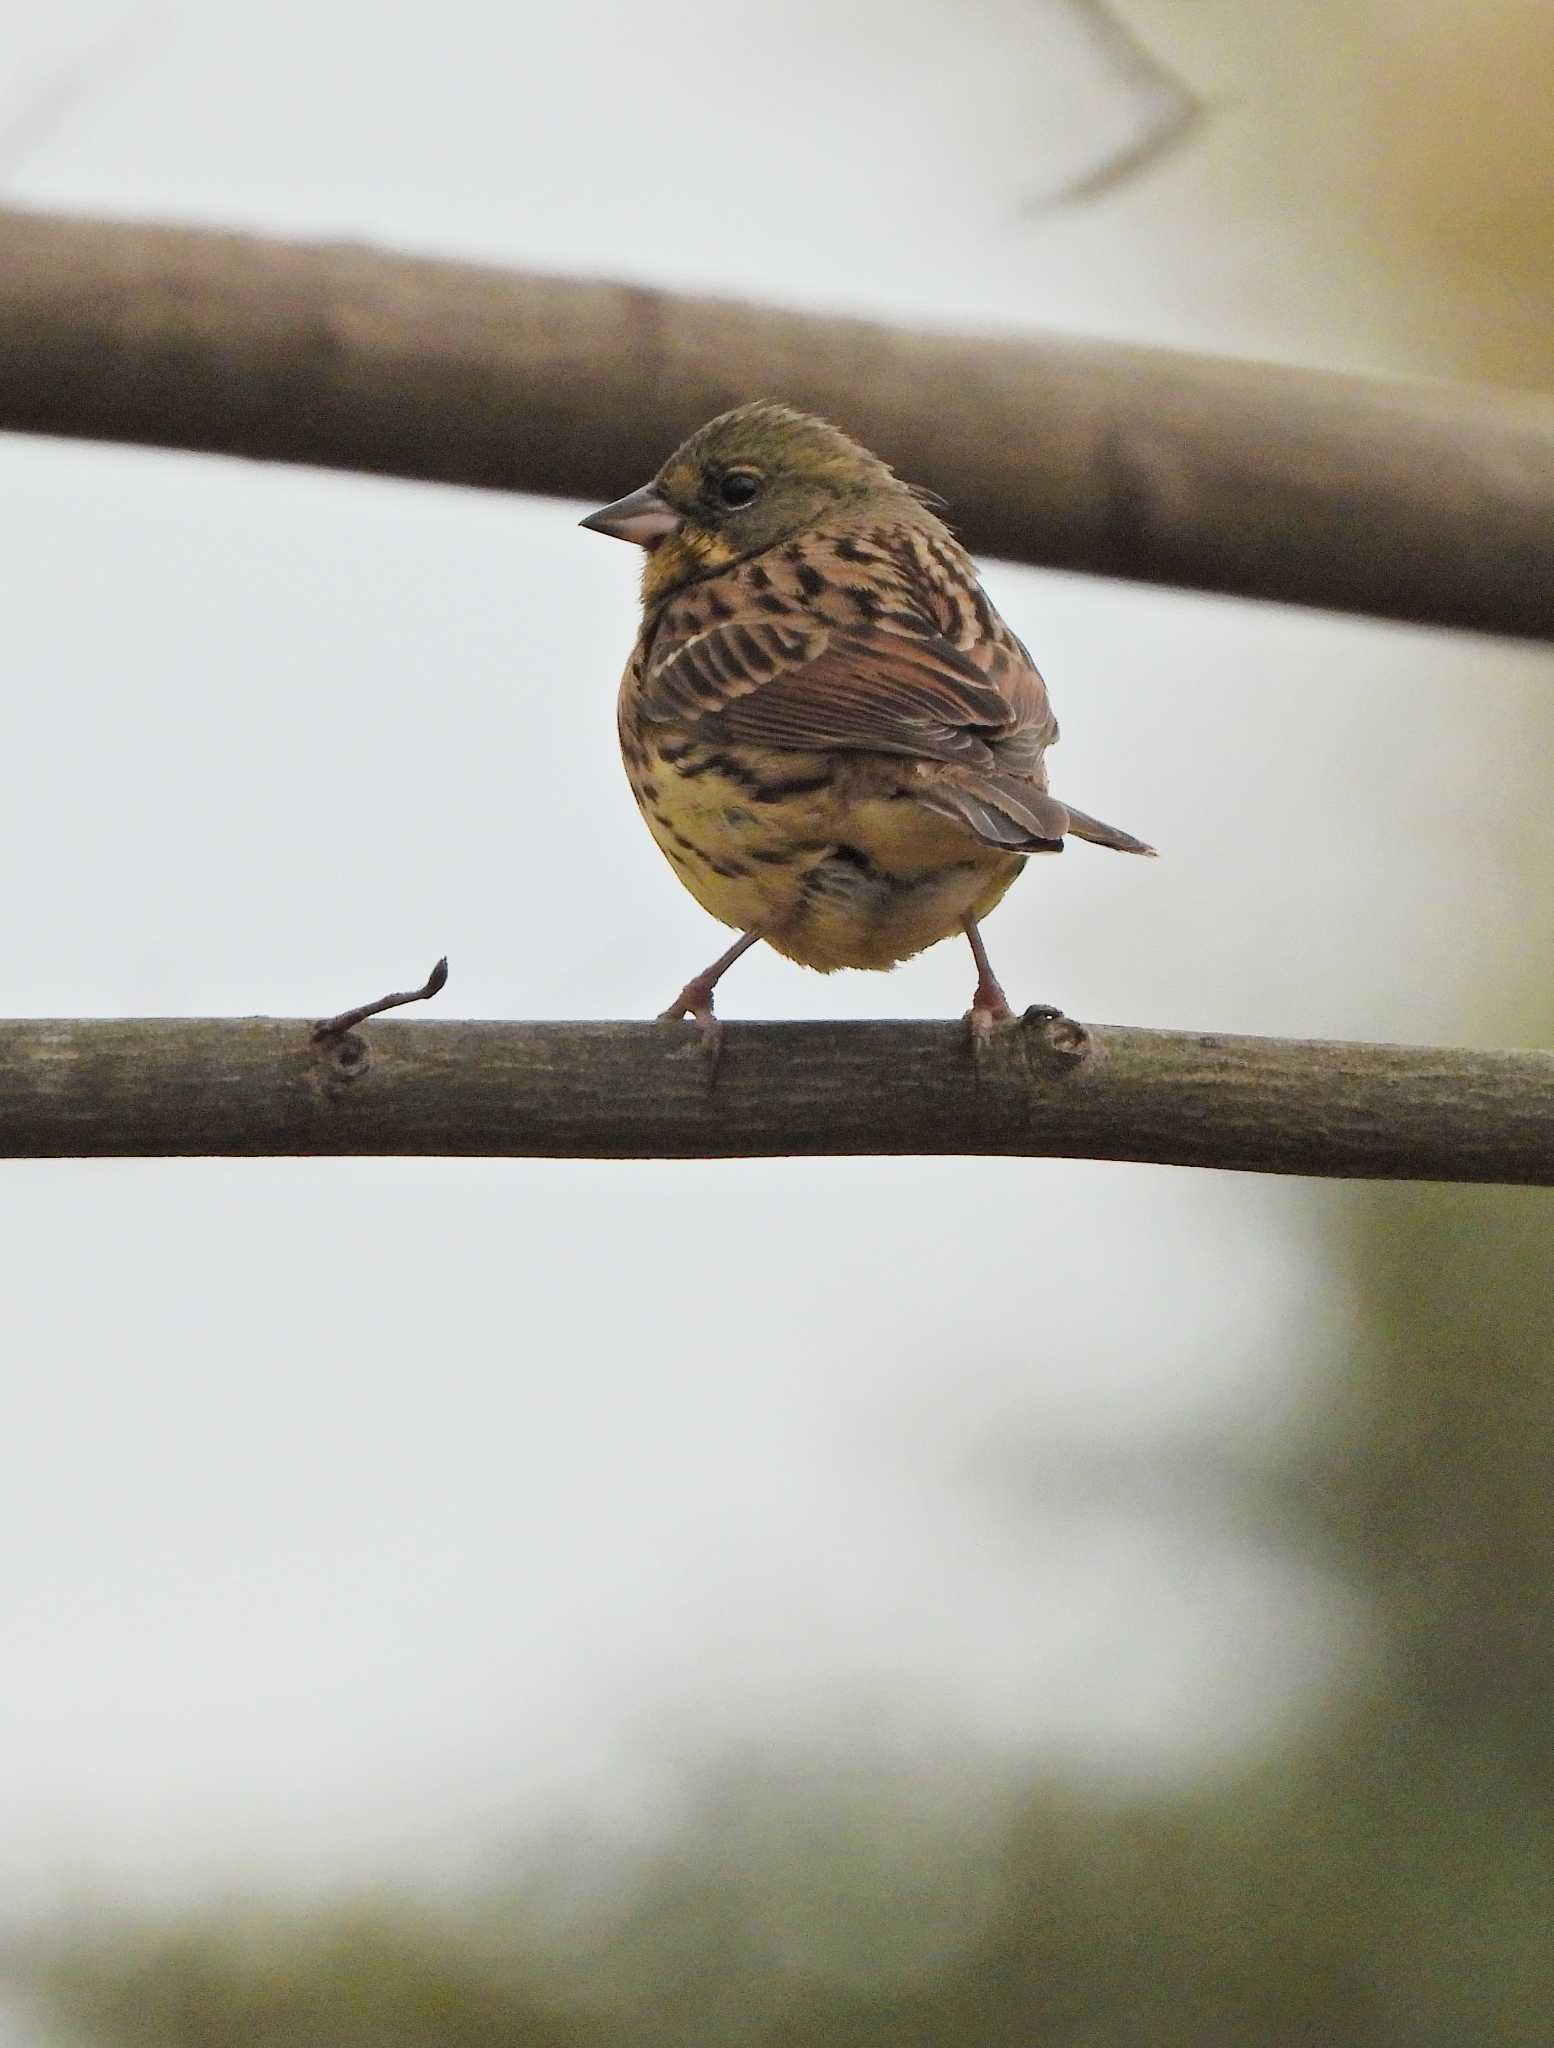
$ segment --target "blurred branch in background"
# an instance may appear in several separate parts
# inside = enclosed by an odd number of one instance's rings
[[[975,1056],[959,1023],[745,1024],[731,1028],[716,1076],[688,1027],[626,1023],[388,1023],[318,1042],[309,1024],[271,1019],[55,1021],[0,1023],[0,1157],[363,1155],[643,1158],[899,1155],[1078,1156],[1340,1177],[1554,1184],[1554,1053],[1431,1050],[1079,1026],[1049,1011],[1033,1011]]]
[[[936,333],[608,283],[511,272],[356,248],[11,212],[0,216],[0,427],[599,500],[646,479],[681,436],[719,409],[756,395],[780,396],[838,419],[907,475],[943,494],[968,545],[1016,561],[1483,631],[1554,639],[1554,399],[1441,385],[1403,385],[1092,341]]]

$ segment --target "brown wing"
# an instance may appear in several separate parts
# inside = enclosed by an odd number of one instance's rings
[[[687,721],[707,739],[798,749],[859,749],[988,767],[995,763],[991,743],[1008,733],[1015,719],[1009,702],[967,656],[931,632],[915,636],[880,626],[850,632],[823,626],[787,629],[765,621],[732,621],[702,631],[650,666],[641,707],[650,719]]]
[[[899,755],[942,766],[944,772],[926,779],[918,800],[965,825],[975,836],[1001,846],[1052,846],[1061,840],[1068,816],[1046,793],[1042,756],[1058,732],[1040,675],[982,592],[969,561],[948,535],[886,527],[854,533],[812,536],[694,587],[666,609],[641,671],[636,706],[646,720],[688,726],[700,739],[804,750],[852,749]]]
[[[852,749],[913,758],[921,771],[901,794],[954,821],[981,842],[1013,851],[1057,850],[1067,832],[1133,854],[1153,850],[1133,837],[1049,796],[1043,755],[1059,734],[1043,681],[1027,651],[991,605],[968,558],[940,522],[919,513],[815,533],[676,590],[645,626],[622,683],[619,727],[628,762],[645,759],[645,726],[660,724],[714,746],[730,741],[802,752]]]

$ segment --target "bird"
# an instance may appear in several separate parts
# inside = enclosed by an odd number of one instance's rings
[[[977,1048],[1012,1014],[979,929],[1032,855],[1058,853],[1069,835],[1134,855],[1155,849],[1049,793],[1045,757],[1059,733],[1045,684],[1027,649],[1001,617],[932,498],[830,422],[769,399],[725,411],[686,438],[647,485],[583,518],[581,526],[643,548],[642,621],[617,696],[619,742],[630,786],[651,834],[696,902],[739,938],[684,986],[661,1017],[692,1020],[715,1054],[722,1033],[713,995],[724,973],[757,942],[812,970],[887,969],[958,933],[969,939],[978,978],[966,1020]]]

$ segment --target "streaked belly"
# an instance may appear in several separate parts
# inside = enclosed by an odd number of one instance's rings
[[[891,967],[958,931],[965,915],[983,916],[993,908],[1024,864],[1023,857],[995,851],[903,795],[857,795],[856,786],[839,785],[825,756],[771,752],[722,755],[698,747],[668,759],[656,748],[632,783],[651,832],[691,894],[714,918],[741,931],[761,927],[775,950],[815,970]]]

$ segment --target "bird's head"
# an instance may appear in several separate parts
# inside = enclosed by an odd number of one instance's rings
[[[644,574],[644,603],[652,605],[682,583],[711,574],[831,520],[878,506],[886,517],[895,509],[921,512],[921,499],[887,465],[829,423],[775,402],[760,400],[721,415],[696,431],[671,455],[648,485],[582,520],[586,528],[637,543],[649,553]]]

